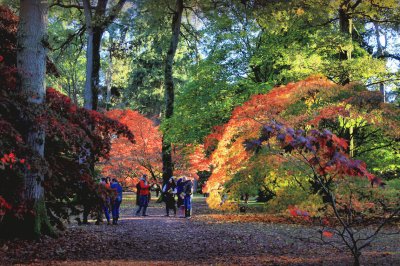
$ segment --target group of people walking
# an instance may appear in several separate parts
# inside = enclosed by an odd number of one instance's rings
[[[172,176],[162,188],[162,200],[165,202],[166,216],[170,216],[170,210],[172,210],[175,217],[178,211],[179,217],[191,218],[192,204],[191,205],[193,185],[192,180],[182,177],[177,180]],[[120,213],[120,207],[123,195],[123,189],[118,180],[114,178],[113,179],[103,177],[100,181],[100,184],[107,190],[111,190],[115,192],[110,196],[109,192],[101,196],[101,208],[97,213],[97,219],[96,224],[100,224],[103,220],[102,216],[103,212],[108,224],[111,224],[111,219],[112,217],[112,224],[114,225],[118,224]],[[139,206],[135,213],[137,215],[148,216],[146,213],[151,194],[149,189],[153,186],[147,181],[147,175],[143,174],[136,186],[137,192],[136,204]],[[110,217],[110,210],[112,216]]]
[[[110,178],[101,178],[100,184],[104,186],[105,188],[113,190],[116,194],[112,197],[106,196],[103,198],[102,207],[102,211],[104,212],[107,222],[107,224],[110,224],[110,206],[111,208],[111,212],[113,221],[112,222],[113,225],[116,225],[118,222],[120,211],[120,207],[122,200],[123,190],[117,179],[113,178],[110,184]],[[96,224],[100,223],[102,219],[101,217],[101,213],[98,213]]]
[[[166,205],[166,216],[170,216],[169,215],[171,208],[174,212],[174,216],[176,216],[178,208],[181,217],[191,218],[191,207],[192,189],[193,185],[191,180],[186,179],[186,177],[183,177],[176,181],[174,177],[171,177],[167,183],[163,186],[162,191],[162,198]],[[136,187],[137,189],[137,198],[136,202],[139,207],[136,211],[136,215],[147,216],[146,212],[150,198],[150,185],[147,179],[147,175],[143,175],[140,180]],[[177,197],[177,200],[174,198]]]
[[[169,211],[173,209],[175,217],[177,213],[177,208],[180,213],[179,216],[189,218],[191,217],[191,212],[192,208],[191,204],[192,194],[193,185],[191,180],[186,179],[186,177],[182,177],[176,181],[174,177],[171,177],[168,182],[164,185],[162,190],[163,194],[163,199],[166,205],[166,216],[169,216]],[[177,200],[174,198],[177,197]]]

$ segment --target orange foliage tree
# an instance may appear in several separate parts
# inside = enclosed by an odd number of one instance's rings
[[[162,172],[161,153],[161,135],[154,121],[145,117],[136,111],[130,110],[122,110],[116,109],[105,113],[108,117],[116,120],[128,126],[132,133],[136,136],[135,143],[131,143],[127,138],[115,138],[113,141],[109,159],[103,162],[102,174],[105,175],[118,178],[127,186],[133,185],[132,182],[136,183],[135,178],[145,173],[155,180],[157,180]]]
[[[123,137],[114,139],[112,145],[110,155],[108,160],[103,161],[102,175],[105,175],[118,178],[127,186],[133,186],[137,181],[137,177],[144,173],[148,174],[154,181],[161,182],[162,167],[161,152],[161,145],[162,135],[156,122],[147,118],[136,111],[130,110],[120,110],[116,109],[105,113],[108,117],[116,120],[127,126],[135,136],[135,143],[132,144],[129,140]],[[185,147],[173,146],[172,151],[172,155],[174,163],[174,172],[176,176],[185,175],[193,178],[197,178],[197,171],[204,170],[208,170],[208,162],[204,155],[204,150],[202,145],[193,147],[189,146]]]
[[[241,174],[240,182],[244,182],[248,176],[255,175],[262,170],[263,166],[277,169],[280,161],[279,156],[260,154],[256,155],[246,152],[243,143],[249,139],[256,139],[264,124],[273,121],[295,128],[301,128],[305,130],[328,128],[335,133],[349,142],[348,152],[353,151],[355,156],[364,151],[362,147],[366,143],[355,141],[357,135],[365,141],[370,131],[366,131],[367,127],[379,129],[379,134],[384,135],[392,140],[391,145],[400,137],[399,124],[398,119],[400,111],[390,104],[381,103],[378,93],[369,91],[358,84],[350,84],[346,86],[337,85],[321,76],[313,76],[305,80],[274,88],[268,93],[260,95],[255,95],[248,101],[234,110],[229,121],[225,124],[215,128],[213,133],[206,138],[205,145],[207,152],[211,153],[211,162],[215,167],[204,191],[211,194],[207,201],[211,207],[220,207],[223,195],[224,185]],[[266,173],[263,178],[267,177]]]

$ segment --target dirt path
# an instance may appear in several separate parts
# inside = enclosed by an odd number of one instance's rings
[[[190,220],[182,218],[164,217],[164,211],[163,204],[151,203],[148,213],[149,217],[138,217],[133,215],[132,201],[127,201],[123,206],[120,222],[118,226],[96,225],[81,226],[71,225],[69,230],[59,239],[44,238],[41,242],[16,241],[0,244],[0,264],[11,264],[20,263],[54,265],[160,265],[214,264],[233,265],[351,265],[351,258],[345,253],[337,251],[327,246],[298,239],[318,234],[314,228],[286,224],[226,222],[208,218],[210,212],[202,198],[197,198],[194,203],[194,217]],[[400,245],[399,236],[393,236],[378,243],[365,253],[363,261],[365,265],[400,265]]]

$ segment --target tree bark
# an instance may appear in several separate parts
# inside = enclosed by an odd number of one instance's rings
[[[109,64],[106,75],[106,86],[107,90],[106,95],[106,108],[107,112],[110,108],[111,102],[111,94],[112,76],[112,66],[113,68],[112,59],[113,40],[111,37],[111,46],[109,49]]]
[[[87,39],[86,62],[86,78],[84,92],[84,108],[89,110],[93,110],[93,93],[92,89],[93,57],[93,35],[92,18],[90,2],[89,0],[83,0],[86,27],[87,35]]]
[[[172,117],[174,108],[174,92],[173,69],[173,64],[175,55],[179,41],[180,30],[183,10],[183,0],[176,0],[176,9],[173,16],[172,21],[172,34],[169,48],[167,54],[166,58],[164,75],[165,83],[165,90],[164,94],[165,100],[165,112],[164,116],[166,120]],[[164,131],[164,135],[162,139],[162,150],[163,172],[163,182],[166,183],[173,174],[173,165],[171,149],[171,142],[164,136],[168,133]]]
[[[353,27],[352,20],[348,13],[347,7],[343,6],[341,6],[338,11],[339,15],[339,22],[340,30],[344,35],[349,37],[350,41],[352,41],[352,29]],[[341,50],[339,53],[339,60],[344,61],[351,59],[352,53],[351,49],[346,49],[348,50]],[[340,83],[343,85],[348,84],[350,81],[350,77],[348,72],[344,72],[340,78]]]
[[[374,24],[375,30],[375,34],[377,45],[377,50],[376,57],[378,58],[382,58],[384,55],[384,49],[381,43],[380,38],[380,34],[379,27],[378,23],[375,22]],[[379,88],[382,95],[382,101],[386,103],[385,87],[384,83],[382,82],[380,83],[379,84]]]
[[[72,97],[73,103],[76,105],[78,105],[77,92],[78,92],[77,83],[76,71],[75,68],[72,74],[72,89],[73,87]]]
[[[103,34],[103,29],[99,28],[100,27],[95,27],[94,29],[93,40],[93,62],[92,60],[93,69],[91,78],[92,94],[92,110],[97,110],[98,108],[98,97],[100,90],[99,83],[100,81],[99,76],[101,63],[100,62],[100,51],[101,41]]]
[[[104,25],[103,19],[105,19],[106,11],[108,0],[99,0],[96,7],[95,11],[94,22],[92,26],[93,28],[93,45],[92,50],[93,48],[92,55],[93,53],[92,69],[93,69],[91,77],[92,95],[92,110],[98,110],[98,96],[100,91],[99,84],[100,81],[99,76],[101,64],[100,61],[100,50],[102,37],[105,29],[108,25]]]
[[[20,3],[19,23],[17,40],[18,46],[17,58],[18,80],[18,88],[27,95],[29,104],[37,105],[39,109],[45,102],[45,97],[46,51],[48,15],[48,2],[44,0],[21,0]],[[32,208],[34,212],[33,216],[26,217],[23,223],[22,231],[28,236],[32,236],[37,237],[44,233],[53,233],[47,214],[45,204],[45,193],[43,185],[44,179],[44,174],[37,170],[27,170],[25,174],[23,200]],[[36,125],[34,121],[27,121],[29,125],[28,133],[25,137],[26,142],[35,153],[41,157],[44,157],[45,132],[41,125]]]

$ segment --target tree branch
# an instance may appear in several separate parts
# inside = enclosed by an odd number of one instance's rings
[[[107,28],[114,20],[120,12],[126,1],[127,0],[119,0],[119,1],[111,10],[109,14],[105,19],[102,24],[103,28]]]
[[[86,30],[86,26],[84,24],[80,29],[72,34],[69,34],[67,38],[58,48],[54,48],[53,51],[55,51],[59,50],[63,51],[68,44],[70,44],[70,43],[76,36],[80,36],[84,34]]]
[[[81,10],[85,9],[83,8],[85,7],[78,4],[65,4],[63,3],[59,0],[49,6],[49,8],[51,8],[55,6],[61,7],[64,8],[75,8]],[[90,5],[90,9],[95,9],[95,7],[91,6]]]

